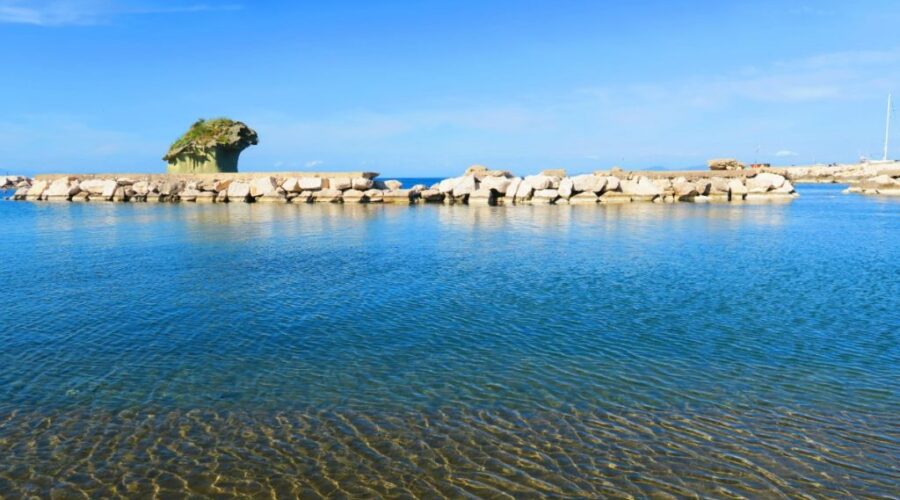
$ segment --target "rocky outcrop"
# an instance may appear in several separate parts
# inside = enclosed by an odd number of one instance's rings
[[[900,169],[888,170],[878,172],[878,175],[852,183],[844,192],[869,195],[888,196],[900,196]]]
[[[708,168],[711,170],[719,171],[724,170],[741,170],[746,168],[744,164],[735,159],[731,158],[719,158],[715,159],[712,159],[707,162]]]
[[[192,125],[188,131],[173,144],[163,158],[168,164],[167,172],[172,173],[202,173],[237,172],[239,154],[249,146],[258,144],[258,134],[244,123],[224,118],[210,120],[199,120]]]
[[[0,176],[0,191],[15,190],[22,189],[30,187],[33,182],[33,180],[27,177],[21,176]]]

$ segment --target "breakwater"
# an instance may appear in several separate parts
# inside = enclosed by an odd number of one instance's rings
[[[171,175],[121,174],[43,175],[31,180],[16,180],[13,199],[33,201],[100,202],[184,202],[207,203],[238,202],[281,203],[392,203],[399,204],[432,203],[487,205],[531,204],[566,205],[617,204],[647,202],[661,203],[750,202],[789,201],[798,196],[792,183],[784,174],[766,170],[677,172],[673,171],[629,172],[618,169],[571,176],[563,170],[546,170],[538,174],[520,177],[504,170],[491,170],[481,166],[472,166],[460,176],[448,178],[430,186],[420,185],[405,187],[397,180],[378,180],[375,172],[313,173],[303,172]]]

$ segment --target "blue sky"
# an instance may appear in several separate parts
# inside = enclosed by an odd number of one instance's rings
[[[242,154],[241,170],[367,169],[393,176],[440,176],[458,173],[473,162],[524,173],[560,166],[576,173],[618,165],[625,167],[697,167],[710,157],[723,156],[781,164],[854,160],[861,154],[880,156],[886,94],[900,89],[900,1],[749,2],[458,1],[331,1],[311,2],[151,0],[0,1],[0,46],[5,47],[0,82],[0,172],[25,173],[72,171],[161,171],[166,147],[196,118],[226,116],[245,121],[259,132],[261,143]],[[900,133],[893,136],[900,154]]]

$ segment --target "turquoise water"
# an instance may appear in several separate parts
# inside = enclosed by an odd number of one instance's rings
[[[900,201],[841,195],[839,186],[801,186],[801,198],[788,205],[470,206],[110,204],[0,202],[3,290],[0,301],[0,489],[11,494],[168,495],[401,496],[675,496],[900,495]]]

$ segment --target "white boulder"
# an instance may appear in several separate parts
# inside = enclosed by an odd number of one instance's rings
[[[303,177],[298,180],[298,185],[301,191],[315,191],[323,189],[325,184],[323,179],[318,177]]]
[[[571,178],[567,177],[561,180],[559,184],[558,193],[561,198],[565,199],[569,199],[574,193],[574,182]]]
[[[506,194],[507,190],[512,182],[512,179],[502,176],[487,176],[482,179],[480,189],[484,189],[493,190],[502,195]]]
[[[244,182],[234,181],[228,186],[227,193],[227,199],[232,202],[243,201],[251,194],[251,188],[250,184]]]
[[[274,178],[269,176],[253,179],[250,184],[250,195],[254,197],[266,196],[272,194],[278,186]]]

